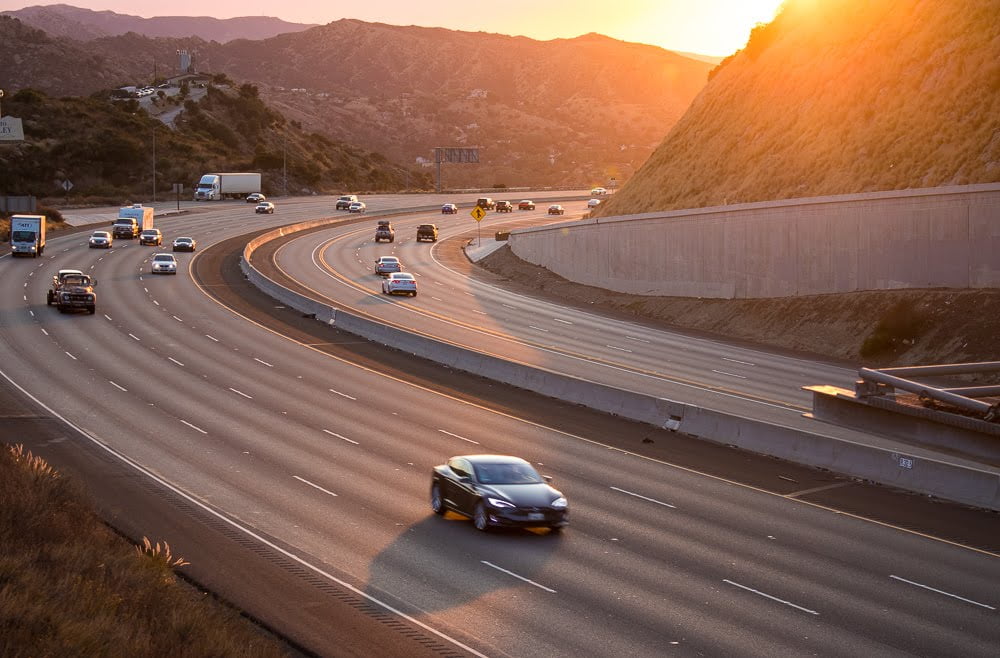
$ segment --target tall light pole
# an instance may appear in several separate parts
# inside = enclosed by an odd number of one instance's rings
[[[287,134],[283,138],[283,196],[287,197],[287,139]]]
[[[154,123],[153,128],[153,138],[152,142],[153,146],[152,151],[152,160],[153,158],[152,167],[152,203],[156,203],[156,127]]]

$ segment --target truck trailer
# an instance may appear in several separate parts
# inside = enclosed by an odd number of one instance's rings
[[[245,198],[248,194],[261,192],[261,173],[210,173],[202,176],[194,192],[194,201],[221,200],[225,198]]]
[[[151,207],[145,207],[140,204],[134,204],[131,206],[119,208],[118,218],[134,218],[139,226],[140,231],[154,228],[154,209]]]
[[[13,215],[11,219],[11,250],[12,256],[29,255],[36,258],[43,254],[46,241],[46,217],[39,215]]]

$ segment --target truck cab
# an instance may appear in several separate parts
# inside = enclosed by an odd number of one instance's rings
[[[140,229],[138,221],[133,217],[120,217],[114,221],[112,229],[113,238],[122,238],[133,239],[139,235]]]
[[[43,254],[46,241],[45,235],[46,223],[46,217],[41,215],[13,215],[10,221],[10,239],[12,256],[29,255],[36,258]]]
[[[94,290],[97,284],[96,280],[79,270],[60,270],[53,278],[52,286],[47,295],[47,305],[56,305],[60,312],[64,313],[71,310],[84,310],[93,315],[96,311],[96,294]]]

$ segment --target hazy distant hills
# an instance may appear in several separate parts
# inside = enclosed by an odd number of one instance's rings
[[[790,0],[781,14],[766,27],[755,30],[745,51],[726,61],[642,169],[599,213],[606,215],[807,196],[1000,181],[1000,0],[956,0],[947,3],[906,0]]]
[[[621,42],[597,34],[543,42],[521,37],[417,27],[403,27],[346,20],[262,40],[238,39],[225,44],[192,37],[182,39],[150,38],[134,33],[86,41],[34,36],[15,20],[0,18],[0,60],[17,64],[0,68],[0,87],[15,89],[30,86],[54,95],[85,94],[118,85],[150,82],[155,64],[159,77],[176,71],[176,49],[192,51],[197,70],[227,74],[238,82],[253,81],[265,101],[305,129],[408,163],[430,156],[434,146],[481,146],[481,165],[445,166],[446,186],[606,184],[611,176],[623,181],[643,163],[705,83],[712,65],[652,46]]]
[[[51,36],[87,40],[133,32],[149,37],[172,37],[177,38],[196,37],[209,41],[224,43],[238,38],[251,39],[265,39],[282,33],[302,31],[315,26],[310,24],[290,23],[274,17],[243,17],[227,19],[219,19],[208,17],[165,16],[146,18],[107,11],[95,11],[62,4],[43,6],[33,6],[1,13],[15,17],[28,25],[43,30]],[[206,12],[211,12],[212,5],[208,3],[205,7]]]

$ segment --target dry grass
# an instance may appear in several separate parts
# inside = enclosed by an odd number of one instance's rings
[[[104,526],[84,500],[79,488],[41,459],[19,445],[0,450],[0,588],[0,654],[7,656],[284,656],[283,649],[232,610],[217,603],[177,579],[172,570],[187,564],[182,558],[172,555],[168,544],[146,540],[137,550]]]
[[[732,58],[717,73],[646,164],[626,186],[594,214],[608,215],[801,197],[1000,181],[1000,20],[1000,0],[957,0],[948,3],[907,0],[790,0],[768,30],[759,32],[767,41]]]

